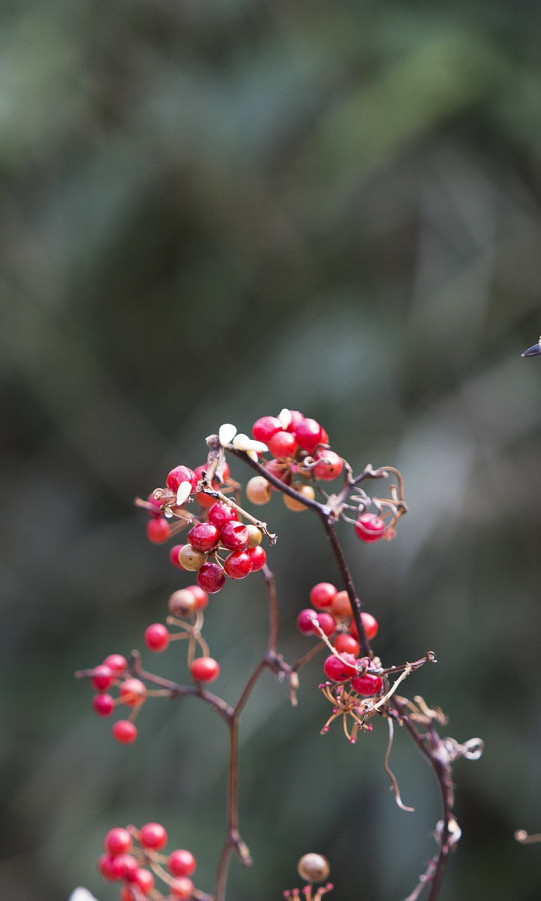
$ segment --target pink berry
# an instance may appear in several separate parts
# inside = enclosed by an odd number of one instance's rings
[[[360,645],[353,635],[348,633],[339,633],[334,640],[334,647],[340,654],[349,653],[356,657],[358,654],[360,649]]]
[[[166,484],[168,488],[176,494],[180,485],[184,482],[189,482],[193,491],[197,484],[198,480],[196,475],[193,470],[183,465],[179,465],[170,471],[166,479]]]
[[[141,827],[139,837],[140,844],[147,848],[157,850],[162,849],[167,843],[167,838],[168,838],[166,829],[160,823],[150,822]]]
[[[316,457],[318,461],[311,471],[318,478],[322,480],[331,480],[339,476],[343,469],[343,460],[336,453],[331,450],[322,450],[317,453]]]
[[[149,894],[153,887],[155,882],[153,874],[147,869],[143,867],[138,867],[133,874],[130,880],[130,884],[137,886],[137,887],[143,895]]]
[[[208,522],[215,526],[221,530],[229,521],[238,521],[238,516],[237,511],[227,504],[220,502],[215,502],[210,508],[208,512]]]
[[[379,676],[366,673],[362,676],[354,676],[351,680],[351,687],[360,694],[364,696],[372,696],[377,694],[380,692],[383,685],[383,679]]]
[[[355,527],[355,531],[358,537],[363,541],[369,543],[380,540],[384,536],[386,529],[386,525],[383,519],[374,514],[369,513],[365,513],[358,518]]]
[[[323,430],[321,425],[313,419],[309,418],[305,418],[295,427],[295,435],[299,446],[311,454],[315,451],[318,446],[322,442],[323,434]]]
[[[116,858],[109,854],[102,854],[98,861],[98,869],[103,878],[110,881],[116,881],[119,877],[118,869],[116,863]]]
[[[337,593],[336,587],[330,583],[326,582],[321,582],[314,585],[310,593],[310,601],[315,608],[320,609],[324,609],[330,607]]]
[[[253,425],[252,430],[252,434],[255,439],[264,443],[268,444],[268,440],[277,432],[283,428],[280,421],[277,417],[271,416],[264,416],[257,420]]]
[[[219,592],[225,583],[226,577],[223,568],[218,564],[212,562],[208,562],[203,564],[199,570],[197,576],[198,586],[207,593],[211,594]]]
[[[116,741],[123,744],[128,744],[134,742],[137,737],[137,728],[130,720],[120,720],[115,722],[112,728],[112,734]]]
[[[147,627],[145,631],[145,642],[148,648],[153,651],[159,653],[166,650],[170,641],[170,635],[166,626],[160,623],[154,623]]]
[[[169,554],[169,559],[172,565],[179,569],[183,569],[182,565],[179,560],[179,552],[183,546],[178,544],[170,548]]]
[[[336,625],[334,618],[331,614],[324,612],[316,614],[316,618],[319,625],[321,629],[328,638],[335,633]]]
[[[147,538],[153,543],[163,543],[170,537],[170,529],[168,521],[163,517],[154,517],[147,522],[146,529]]]
[[[247,547],[249,540],[249,533],[245,525],[237,521],[230,521],[225,525],[221,531],[220,543],[229,550],[242,550]]]
[[[144,683],[140,680],[136,678],[130,677],[125,680],[120,687],[119,695],[123,703],[127,706],[134,707],[141,703],[146,697],[147,693],[147,689]]]
[[[117,675],[123,672],[127,669],[127,662],[126,658],[122,655],[118,654],[112,654],[107,656],[103,662],[104,665],[108,667]]]
[[[288,458],[294,455],[297,448],[297,442],[294,435],[290,432],[280,430],[270,437],[267,442],[268,447],[273,456],[277,458]]]
[[[187,538],[191,546],[200,551],[205,553],[210,551],[216,547],[220,538],[220,531],[216,526],[209,522],[203,522],[195,524],[187,534]]]
[[[299,613],[297,617],[297,628],[302,634],[309,635],[316,634],[316,631],[314,627],[314,622],[317,622],[317,613],[311,608],[306,608]]]
[[[113,698],[110,694],[102,693],[94,695],[92,702],[92,706],[96,714],[103,717],[106,717],[111,715],[114,709],[114,702]]]
[[[187,877],[180,877],[175,879],[170,886],[170,891],[172,896],[180,901],[188,901],[192,898],[194,887],[192,881]]]
[[[123,853],[114,858],[115,862],[115,867],[117,874],[115,878],[118,880],[130,880],[138,867],[138,860],[132,855],[127,853]]]
[[[208,595],[206,591],[202,589],[199,585],[193,585],[185,589],[192,593],[195,598],[196,604],[197,609],[204,609],[208,604]]]
[[[103,664],[95,667],[93,671],[93,674],[90,680],[92,687],[99,691],[109,688],[113,681],[115,675],[109,666]]]
[[[248,551],[241,550],[235,551],[228,555],[224,562],[224,570],[229,577],[235,579],[243,579],[250,573],[252,566],[250,554],[249,555]]]
[[[341,655],[346,662],[344,662],[334,655],[328,656],[324,662],[323,668],[326,675],[331,681],[344,681],[355,675],[357,671],[355,664],[355,658],[351,655],[346,653]]]
[[[249,556],[251,561],[251,572],[255,572],[262,569],[266,562],[266,551],[260,546],[256,546],[247,548],[246,552]]]
[[[112,857],[126,852],[132,847],[132,837],[129,831],[122,827],[115,827],[108,831],[104,838],[104,848]]]
[[[190,851],[183,849],[177,849],[170,853],[168,860],[168,866],[169,870],[173,876],[191,876],[195,870],[197,865],[195,857]]]
[[[220,671],[219,663],[211,657],[204,656],[195,659],[190,666],[190,671],[194,681],[207,682],[211,682],[218,678]]]

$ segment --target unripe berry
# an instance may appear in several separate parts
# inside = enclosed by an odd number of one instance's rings
[[[170,853],[168,860],[168,866],[169,870],[173,876],[191,876],[195,870],[197,865],[195,857],[189,850],[181,849],[177,849]]]
[[[218,564],[212,562],[208,562],[203,564],[199,570],[197,576],[197,581],[200,588],[210,594],[219,592],[225,583],[226,577],[223,568]]]
[[[355,531],[358,537],[363,541],[367,543],[375,542],[379,540],[384,536],[386,529],[385,521],[380,517],[370,513],[363,513],[357,520],[355,524]]]
[[[294,482],[290,485],[293,488],[306,499],[310,500],[314,500],[315,496],[315,492],[313,486],[298,482]],[[306,505],[297,499],[285,494],[282,495],[285,506],[293,512],[300,512],[306,510]]]
[[[168,609],[173,616],[180,616],[180,617],[188,615],[197,609],[196,597],[190,589],[179,589],[171,594],[168,600]]]
[[[167,832],[162,824],[151,822],[141,827],[139,837],[140,844],[147,848],[157,850],[162,849],[167,843]]]
[[[190,671],[194,681],[207,682],[211,682],[218,678],[220,671],[219,663],[213,658],[204,656],[195,659],[190,666]]]
[[[246,494],[249,501],[254,504],[259,505],[263,505],[269,502],[271,497],[271,487],[268,481],[263,476],[254,476],[246,483]]]
[[[206,561],[206,554],[188,544],[186,544],[179,549],[178,558],[179,562],[183,569],[190,571],[198,571]]]
[[[112,728],[112,734],[116,741],[123,744],[128,744],[134,742],[137,737],[137,728],[130,720],[120,720],[115,722]]]
[[[159,653],[166,650],[170,641],[170,635],[166,626],[160,623],[155,623],[147,627],[144,638],[147,646],[150,650]]]
[[[247,524],[246,528],[248,532],[248,548],[253,548],[261,544],[263,538],[263,534],[260,529],[256,526],[252,524]]]
[[[147,690],[145,685],[141,680],[132,677],[125,680],[120,687],[119,695],[123,703],[127,706],[134,707],[141,703],[146,698]]]
[[[298,861],[298,873],[303,879],[310,883],[322,881],[328,877],[330,869],[328,860],[322,855],[315,853],[307,853]]]

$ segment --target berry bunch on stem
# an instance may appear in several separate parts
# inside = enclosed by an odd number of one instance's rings
[[[352,528],[362,545],[395,538],[397,524],[407,511],[402,474],[392,466],[366,467],[358,474],[330,445],[328,434],[317,421],[285,408],[276,416],[264,415],[254,423],[251,437],[227,423],[207,439],[207,461],[193,470],[182,462],[167,474],[164,485],[135,503],[148,513],[147,536],[155,544],[186,533],[170,550],[170,564],[196,581],[171,593],[165,623],[150,623],[143,638],[147,649],[161,655],[176,642],[185,649],[185,679],[173,682],[145,669],[138,650],[127,657],[113,653],[100,664],[75,674],[88,679],[95,692],[91,705],[98,716],[108,718],[120,707],[124,712],[111,728],[115,740],[128,745],[138,738],[134,721],[149,698],[194,696],[209,706],[223,722],[228,735],[227,824],[211,895],[194,886],[191,877],[196,865],[192,853],[181,849],[164,858],[167,833],[159,823],[110,830],[98,869],[107,880],[121,882],[120,901],[152,899],[226,901],[229,866],[234,854],[245,867],[253,862],[240,830],[239,793],[241,716],[262,673],[268,670],[288,685],[291,702],[296,705],[299,673],[307,662],[320,654],[324,681],[318,685],[327,708],[321,730],[323,735],[339,720],[347,740],[354,745],[359,735],[371,732],[374,717],[387,723],[388,743],[383,763],[398,805],[406,811],[389,759],[395,726],[402,726],[431,767],[441,792],[441,817],[435,828],[436,851],[405,901],[414,901],[424,892],[428,901],[437,899],[450,853],[461,835],[454,813],[453,763],[459,758],[478,759],[483,749],[479,738],[461,743],[438,732],[447,721],[439,708],[431,708],[418,694],[411,700],[401,694],[405,680],[428,662],[436,661],[432,650],[417,660],[384,665],[371,646],[378,633],[377,618],[363,607],[339,538],[339,528]],[[248,507],[267,505],[278,494],[291,512],[316,515],[326,538],[335,581],[317,582],[299,606],[296,627],[312,644],[299,659],[288,663],[279,652],[279,607],[275,579],[266,558],[278,537]],[[256,572],[261,576],[268,602],[268,630],[265,651],[232,704],[207,686],[219,681],[220,667],[203,635],[205,615],[215,615],[212,596]],[[298,872],[308,884],[302,889],[285,890],[285,898],[317,901],[334,887],[327,882],[328,862],[320,853],[308,852],[300,860]],[[234,458],[253,471],[244,488],[232,478],[228,458]],[[384,496],[371,495],[364,489],[371,481],[389,485]],[[330,492],[329,483],[340,478],[342,482]],[[156,887],[156,875],[164,882],[164,891]]]

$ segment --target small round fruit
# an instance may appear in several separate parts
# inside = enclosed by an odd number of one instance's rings
[[[263,534],[260,529],[256,526],[252,524],[247,524],[246,526],[248,533],[248,548],[253,548],[261,544],[263,538]]]
[[[306,505],[299,500],[285,493],[282,495],[285,506],[293,512],[300,512],[306,510]],[[291,485],[300,495],[309,500],[314,500],[315,496],[315,492],[312,486],[298,482],[293,482]]]
[[[194,887],[192,881],[187,877],[182,876],[173,880],[169,887],[171,895],[180,901],[188,901],[192,898]]]
[[[170,613],[174,616],[185,616],[191,614],[197,609],[197,605],[195,596],[191,589],[179,589],[171,594],[168,600],[168,608]]]
[[[156,623],[149,625],[145,631],[144,639],[147,646],[150,650],[159,653],[166,650],[170,641],[170,635],[166,626],[161,623]]]
[[[283,428],[280,421],[277,417],[271,416],[264,416],[255,421],[252,428],[252,434],[255,439],[262,442],[267,443],[270,438]]]
[[[228,555],[224,562],[224,570],[229,577],[235,579],[243,579],[251,572],[252,564],[250,555],[246,550],[235,551]]]
[[[271,497],[271,487],[267,479],[261,476],[254,476],[246,483],[246,494],[249,501],[254,504],[259,505],[263,505],[269,502]]]
[[[361,614],[361,618],[367,639],[370,641],[376,636],[379,627],[378,622],[372,615],[362,610]],[[354,637],[358,638],[356,625],[354,620],[352,619],[349,628]]]
[[[118,654],[109,654],[103,662],[103,665],[108,667],[117,675],[123,672],[127,669],[127,662],[126,658],[122,655]]]
[[[308,608],[301,610],[297,617],[297,627],[300,632],[305,635],[309,635],[316,634],[316,630],[314,627],[314,622],[317,622],[317,613],[311,608]]]
[[[346,653],[341,655],[341,659],[334,655],[328,656],[324,662],[323,668],[326,675],[331,681],[344,681],[356,675],[357,670],[355,663],[355,658],[350,654]]]
[[[330,870],[329,862],[324,856],[316,853],[307,853],[298,861],[298,872],[301,877],[310,883],[322,881],[328,877]]]
[[[209,522],[200,522],[193,526],[187,534],[187,538],[190,545],[197,550],[206,553],[214,549],[220,541],[220,529],[215,525]]]
[[[182,546],[177,544],[172,547],[169,551],[169,559],[172,565],[179,569],[183,569],[182,565],[180,564],[178,556]]]
[[[197,577],[198,586],[207,593],[211,594],[219,592],[225,584],[226,578],[223,568],[218,564],[211,562],[207,562],[202,565],[198,572]]]
[[[114,709],[114,699],[110,694],[104,693],[98,693],[93,697],[92,706],[96,714],[103,717],[107,717],[111,715]]]
[[[295,435],[299,446],[311,454],[315,451],[318,446],[322,441],[323,435],[323,430],[320,424],[312,418],[304,418],[295,428]]]
[[[146,529],[147,538],[153,543],[162,543],[168,540],[170,536],[170,529],[168,521],[163,517],[154,517],[147,522]]]
[[[185,849],[177,849],[170,853],[168,860],[168,866],[170,873],[174,876],[191,876],[195,871],[197,864],[196,859],[190,851]]]
[[[360,646],[357,640],[352,634],[346,633],[341,633],[336,636],[334,643],[334,647],[340,654],[349,653],[355,657],[359,654]]]
[[[112,734],[116,741],[123,744],[128,744],[134,742],[137,737],[137,728],[130,720],[120,720],[115,722],[112,728]]]
[[[109,666],[103,664],[95,667],[92,672],[92,676],[90,682],[93,688],[99,691],[103,691],[110,687],[116,675]]]
[[[288,458],[293,456],[297,448],[297,442],[295,437],[291,432],[279,430],[269,438],[266,442],[270,451],[275,458]]]
[[[197,609],[204,609],[208,604],[208,596],[207,592],[203,590],[198,584],[189,586],[187,590],[191,592],[194,596],[196,601],[196,605]]]
[[[189,544],[186,544],[179,549],[178,558],[179,562],[183,569],[190,571],[198,571],[203,566],[206,561],[206,557],[205,553],[193,547]]]
[[[123,703],[127,706],[133,707],[143,702],[147,694],[147,689],[144,683],[139,679],[131,677],[125,680],[120,687],[119,696]]]
[[[129,831],[122,827],[114,827],[106,833],[103,843],[104,848],[112,857],[129,851],[132,846],[132,837]]]
[[[343,590],[337,592],[331,602],[331,611],[337,616],[351,616],[351,603],[347,591]]]
[[[126,853],[122,853],[114,858],[114,866],[116,873],[115,880],[130,880],[134,874],[138,867],[138,861],[132,854]]]
[[[203,656],[195,659],[190,666],[190,671],[194,681],[203,682],[210,682],[214,681],[218,678],[220,671],[220,667],[218,663],[213,657]]]
[[[362,676],[356,676],[351,679],[351,687],[360,694],[364,696],[372,696],[377,694],[381,691],[383,684],[383,679],[379,676],[366,673]]]
[[[140,844],[147,848],[157,850],[162,849],[167,843],[167,832],[163,825],[154,822],[150,822],[141,827],[139,837]]]
[[[179,465],[170,471],[166,479],[166,484],[168,488],[176,494],[180,485],[184,482],[189,482],[193,491],[197,485],[198,479],[196,473],[189,468],[183,465]]]
[[[232,551],[238,550],[242,550],[247,547],[249,539],[249,534],[246,525],[237,521],[231,521],[225,525],[221,531],[220,544]]]
[[[327,637],[329,637],[334,634],[336,627],[336,623],[333,616],[330,614],[325,612],[321,612],[316,614],[317,621],[320,628]]]
[[[316,454],[317,464],[311,469],[316,478],[323,480],[332,480],[338,477],[341,473],[343,469],[343,460],[333,450],[322,450]]]
[[[148,895],[154,886],[155,881],[152,873],[144,867],[139,866],[135,871],[130,880],[130,885],[135,885],[143,895]]]
[[[266,551],[260,546],[256,546],[254,547],[248,547],[246,551],[250,558],[251,562],[251,572],[256,572],[262,569],[266,562]]]
[[[380,517],[374,514],[368,513],[363,513],[357,520],[355,524],[355,531],[358,537],[363,541],[367,543],[375,542],[381,539],[385,535],[386,527],[385,521]]]
[[[225,526],[227,522],[238,520],[238,513],[234,508],[222,502],[215,502],[210,508],[208,512],[208,522],[215,526],[220,530]]]
[[[331,607],[333,600],[338,593],[336,588],[333,584],[326,582],[320,582],[313,586],[310,592],[310,601],[316,609],[325,609]]]

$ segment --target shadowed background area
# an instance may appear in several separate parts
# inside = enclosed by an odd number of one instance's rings
[[[109,723],[91,714],[91,688],[74,680],[73,671],[141,645],[145,626],[165,618],[168,594],[191,580],[169,566],[166,547],[151,546],[145,539],[145,515],[132,506],[180,462],[194,467],[205,460],[204,438],[228,420],[247,432],[256,418],[290,406],[322,421],[334,447],[358,472],[367,463],[396,465],[404,474],[409,511],[393,543],[362,548],[345,523],[341,533],[365,606],[381,621],[375,649],[389,665],[436,651],[439,663],[411,676],[406,689],[449,713],[448,733],[461,741],[480,735],[487,745],[482,761],[456,763],[457,812],[463,833],[441,900],[539,901],[541,846],[521,847],[512,838],[516,827],[541,832],[541,696],[539,666],[541,555],[541,361],[519,357],[541,332],[540,6],[531,2],[358,2],[311,0],[120,0],[6,4],[0,50],[1,390],[2,593],[1,896],[12,901],[62,901],[81,883],[103,901],[118,898],[118,887],[99,880],[95,865],[104,832],[113,825],[160,820],[169,830],[172,847],[189,847],[198,858],[197,886],[210,893],[224,824],[226,734],[221,721],[192,701],[147,703],[138,720],[140,738],[128,749],[112,742]],[[274,901],[297,883],[296,860],[309,849],[330,857],[336,900],[402,901],[435,849],[430,833],[440,814],[436,782],[400,732],[391,760],[410,814],[396,808],[382,766],[387,733],[383,721],[351,747],[338,726],[318,736],[329,711],[318,690],[322,663],[314,660],[302,675],[298,709],[290,708],[285,688],[266,676],[245,713],[241,765],[241,830],[255,857],[252,871],[232,865],[230,901]],[[314,582],[338,578],[323,537],[308,514],[290,514],[276,496],[264,513],[280,540],[270,556],[279,591],[281,648],[290,661],[310,646],[293,626]],[[204,629],[213,653],[221,662],[220,692],[231,701],[265,647],[267,618],[263,587],[254,575],[212,599]],[[161,657],[144,654],[149,670],[186,680],[184,657],[177,644]]]

